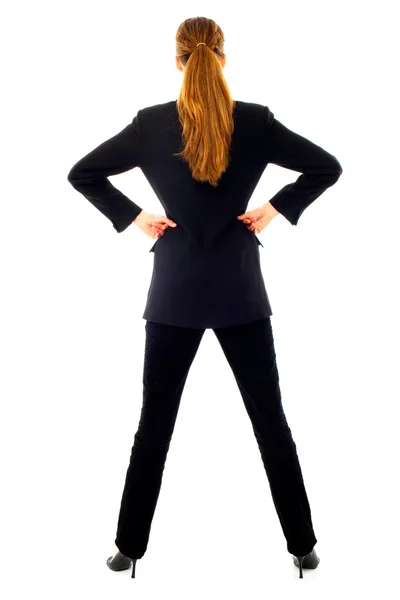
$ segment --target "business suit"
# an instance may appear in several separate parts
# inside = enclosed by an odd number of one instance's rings
[[[277,512],[290,553],[299,556],[309,553],[316,542],[309,505],[295,444],[283,410],[270,316],[272,312],[261,272],[259,250],[260,240],[235,218],[244,212],[256,185],[269,162],[302,172],[297,181],[282,188],[269,202],[295,226],[303,212],[327,187],[336,182],[342,171],[336,158],[315,144],[288,129],[276,119],[267,106],[237,101],[234,113],[235,129],[232,140],[231,161],[217,188],[193,180],[187,165],[172,155],[180,150],[180,129],[175,101],[140,109],[132,122],[118,134],[102,144],[74,165],[67,177],[70,183],[110,220],[117,232],[123,232],[142,209],[112,185],[106,178],[139,165],[164,208],[166,215],[179,225],[169,229],[149,250],[154,253],[153,274],[143,317],[146,321],[146,340],[143,379],[143,405],[125,480],[115,542],[120,551],[131,558],[141,558],[146,550],[167,456],[186,379],[206,327],[214,330],[235,377],[255,434]]]
[[[154,253],[153,271],[143,318],[154,322],[187,327],[208,328],[223,327],[252,321],[273,315],[261,271],[258,238],[236,217],[246,211],[249,200],[268,163],[273,163],[303,173],[296,181],[282,188],[269,202],[295,226],[303,211],[330,186],[336,182],[343,170],[334,156],[312,142],[288,129],[278,121],[268,107],[259,104],[237,101],[234,112],[235,128],[232,139],[230,165],[221,178],[217,188],[194,180],[187,164],[172,154],[181,150],[181,130],[175,101],[142,108],[133,119],[121,132],[101,144],[72,167],[68,175],[69,182],[112,222],[117,232],[123,232],[143,209],[111,184],[107,177],[136,167],[140,168],[163,206],[166,216],[177,223],[177,227],[167,229],[149,251]]]

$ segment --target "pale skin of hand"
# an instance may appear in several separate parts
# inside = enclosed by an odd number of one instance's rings
[[[145,234],[155,239],[159,239],[164,233],[168,226],[177,227],[177,223],[163,215],[155,215],[142,210],[139,214],[133,221]],[[251,231],[256,234],[260,233],[270,222],[276,215],[281,214],[268,202],[263,205],[238,216],[237,219],[243,222],[246,227]]]

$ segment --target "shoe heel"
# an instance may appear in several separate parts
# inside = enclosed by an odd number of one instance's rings
[[[136,563],[137,559],[132,559],[132,569],[131,578],[135,578],[135,571]]]
[[[303,572],[302,567],[303,561],[305,557],[306,556],[296,556],[297,559],[299,563],[299,578],[303,578]]]

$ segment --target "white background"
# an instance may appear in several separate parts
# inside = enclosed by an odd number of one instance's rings
[[[398,225],[400,213],[398,179],[399,96],[395,92],[399,51],[394,2],[218,2],[80,2],[21,2],[3,12],[2,58],[2,165],[1,214],[2,278],[1,559],[3,597],[82,598],[204,599],[253,598],[350,598],[378,590],[391,597],[398,592],[399,489],[398,484],[399,346]],[[237,385],[212,330],[206,331],[186,382],[146,554],[137,564],[134,581],[128,571],[117,573],[107,568],[105,559],[113,553],[118,511],[133,438],[140,417],[145,324],[142,318],[152,267],[151,239],[134,224],[121,233],[66,181],[69,170],[76,161],[127,125],[140,108],[177,98],[183,75],[175,66],[175,34],[180,22],[195,15],[215,19],[225,33],[226,76],[233,98],[268,105],[278,120],[336,156],[344,169],[341,178],[305,211],[296,227],[278,215],[260,235],[263,272],[273,311],[272,321],[284,409],[296,443],[313,517],[320,566],[299,579],[278,520],[259,452]],[[164,215],[163,209],[139,168],[111,178],[112,182],[147,211]],[[263,203],[300,174],[269,164],[249,204],[249,210]]]

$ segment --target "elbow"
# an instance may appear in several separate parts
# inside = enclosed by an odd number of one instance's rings
[[[78,183],[82,181],[83,179],[88,178],[86,174],[84,175],[81,168],[80,168],[76,165],[74,165],[70,170],[68,173],[67,178],[68,182],[75,188],[77,187]]]
[[[343,171],[342,167],[338,160],[334,157],[333,156],[333,160],[329,166],[329,172],[328,177],[329,181],[329,185],[332,185],[336,183],[340,177]]]
[[[334,173],[335,181],[337,181],[341,175],[343,171],[342,167],[340,163],[335,156],[334,158],[333,156],[334,161],[333,168]]]
[[[76,173],[74,169],[75,168],[71,168],[69,172],[68,173],[67,178],[68,182],[72,185],[74,185],[74,183],[77,177],[76,178]]]
[[[335,184],[338,180],[340,177],[342,173],[342,169],[340,168],[333,172],[330,178],[330,181],[331,185]]]
[[[341,175],[343,171],[341,164],[336,159],[335,176],[335,181],[337,181]]]
[[[79,172],[75,165],[69,171],[68,176],[67,174],[67,179],[72,186],[74,185],[79,178],[80,177]]]

